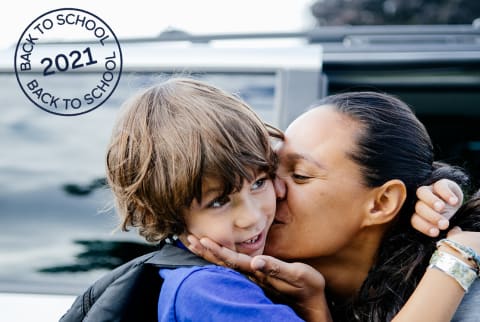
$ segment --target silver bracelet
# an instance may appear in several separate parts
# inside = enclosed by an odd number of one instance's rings
[[[444,238],[437,242],[437,247],[438,247],[443,244],[444,244],[455,250],[461,254],[465,259],[472,261],[475,263],[475,267],[479,272],[480,268],[480,256],[470,247],[466,246],[447,238]]]
[[[456,257],[450,254],[437,250],[436,250],[432,256],[428,268],[434,268],[439,270],[445,273],[455,279],[458,284],[467,292],[470,286],[471,286],[478,276],[477,271]]]

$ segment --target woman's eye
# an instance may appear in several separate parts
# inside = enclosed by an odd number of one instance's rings
[[[292,173],[292,177],[294,180],[303,181],[308,180],[310,177],[295,173]]]
[[[208,208],[219,208],[226,204],[230,201],[230,198],[227,196],[224,196],[216,198],[209,203],[207,205]]]
[[[265,184],[267,180],[267,178],[263,178],[256,180],[252,185],[252,190],[257,190],[263,187]]]

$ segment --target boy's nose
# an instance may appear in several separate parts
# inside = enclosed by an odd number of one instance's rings
[[[254,226],[261,220],[264,214],[260,205],[257,202],[249,201],[245,203],[245,207],[242,207],[239,211],[238,215],[236,219],[236,226],[244,229],[249,227]]]

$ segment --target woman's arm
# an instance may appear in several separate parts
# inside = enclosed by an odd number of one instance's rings
[[[447,322],[451,320],[461,301],[464,295],[464,290],[450,277],[444,273],[433,269],[428,269],[421,280],[415,291],[401,310],[392,321],[397,322],[407,321],[410,322],[423,322],[427,321],[434,322]]]
[[[396,316],[393,321],[397,322],[408,321],[415,321],[446,322],[451,320],[465,294],[464,290],[455,279],[445,273],[435,269],[427,269],[427,270],[416,289],[403,308]],[[468,246],[478,253],[480,252],[480,233],[476,232],[466,232],[456,227],[450,230],[447,238]],[[453,252],[451,254],[463,260],[460,255]]]

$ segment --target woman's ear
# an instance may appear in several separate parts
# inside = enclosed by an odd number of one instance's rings
[[[405,201],[407,194],[405,184],[400,180],[394,179],[386,182],[386,183],[379,187],[372,189],[370,198],[367,200],[366,207],[367,207],[366,212],[367,216],[365,217],[364,226],[377,225],[387,223],[393,220],[399,212]]]

